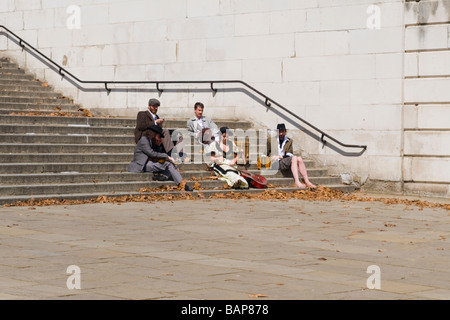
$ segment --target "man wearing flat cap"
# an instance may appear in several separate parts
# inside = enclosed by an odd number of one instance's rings
[[[165,120],[157,115],[157,114],[160,103],[159,99],[151,98],[148,103],[148,110],[138,112],[137,116],[136,125],[134,133],[135,137],[135,143],[138,143],[143,133],[149,126],[154,125],[158,125],[161,129]],[[168,129],[162,129],[164,138],[163,137],[162,143],[163,151],[170,154],[174,146],[172,139],[171,141],[170,133]]]
[[[295,184],[298,188],[303,188],[307,187],[312,188],[316,188],[316,186],[310,182],[307,172],[306,167],[302,158],[293,154],[293,139],[286,136],[287,131],[284,123],[282,123],[277,125],[278,135],[278,150],[271,151],[271,143],[270,138],[267,144],[267,152],[271,157],[271,162],[278,161],[280,171],[286,171],[290,170],[293,176]],[[305,184],[302,184],[299,179],[299,172],[304,179]]]
[[[135,147],[133,159],[128,168],[128,172],[137,172],[135,173],[147,172],[154,173],[153,180],[165,181],[166,180],[171,179],[178,185],[180,185],[183,179],[180,173],[174,163],[174,159],[166,153],[160,152],[158,150],[162,143],[162,141],[165,137],[163,130],[159,125],[153,124],[144,130],[140,139]],[[186,183],[183,190],[188,191],[193,191]]]

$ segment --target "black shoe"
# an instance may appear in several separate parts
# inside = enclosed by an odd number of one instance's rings
[[[186,184],[185,185],[184,190],[190,192],[192,192],[194,190]]]
[[[154,173],[153,178],[154,181],[167,181],[168,179],[168,177],[164,175],[158,173]]]

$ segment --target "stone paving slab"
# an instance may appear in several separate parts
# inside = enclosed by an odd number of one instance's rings
[[[64,205],[41,207],[0,207],[0,299],[70,299],[114,300],[122,299],[193,300],[275,300],[350,299],[354,300],[381,299],[450,299],[450,211],[440,208],[422,208],[412,205],[348,201],[317,201],[295,200],[281,201],[201,199],[142,203]],[[366,271],[372,265],[378,266],[380,289],[368,289],[368,278],[375,274]],[[81,289],[70,289],[67,281],[78,275]],[[67,272],[67,268],[74,265],[79,268],[80,274]],[[264,295],[255,299],[255,294]],[[449,199],[439,199],[447,203]]]

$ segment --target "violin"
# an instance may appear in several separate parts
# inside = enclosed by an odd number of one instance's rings
[[[250,173],[250,172],[246,170],[242,170],[241,169],[240,174],[248,183],[250,187],[251,186],[255,188],[267,188],[267,182],[266,178],[260,175]]]

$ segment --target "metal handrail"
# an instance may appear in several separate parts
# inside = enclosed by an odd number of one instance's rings
[[[360,148],[363,152],[367,149],[366,145],[345,144],[334,138],[286,108],[282,105],[248,84],[241,80],[215,80],[193,81],[86,81],[80,79],[65,69],[25,41],[13,32],[1,24],[0,27],[16,38],[19,42],[19,46],[25,49],[25,46],[33,51],[58,69],[58,72],[62,77],[69,76],[80,84],[103,84],[108,94],[112,89],[107,86],[110,85],[124,85],[155,84],[158,91],[161,93],[165,90],[160,88],[160,84],[209,84],[212,91],[216,93],[218,89],[214,88],[214,84],[230,84],[228,83],[240,84],[244,86],[265,99],[265,106],[269,107],[273,104],[310,127],[320,133],[321,137],[320,140],[324,145],[328,142],[324,140],[327,138],[343,147],[352,148]]]

